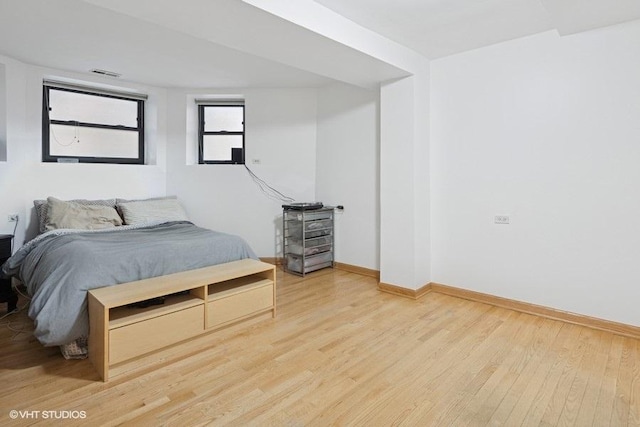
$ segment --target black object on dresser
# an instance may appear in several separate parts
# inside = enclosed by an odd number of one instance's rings
[[[4,302],[8,303],[7,312],[13,312],[17,307],[18,296],[13,291],[11,285],[11,279],[3,275],[1,268],[0,271],[0,303]],[[13,235],[4,235],[0,235],[0,267],[4,264],[7,259],[11,257]]]

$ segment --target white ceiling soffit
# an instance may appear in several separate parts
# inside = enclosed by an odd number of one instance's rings
[[[336,80],[368,88],[377,87],[380,82],[405,76],[409,73],[385,62],[331,39],[239,0],[193,0],[171,1],[145,0],[83,0],[86,2],[203,40],[219,44],[243,52]]]
[[[432,59],[450,55],[485,46],[550,30],[557,29],[561,36],[640,18],[640,0],[314,0],[319,3],[363,26],[415,50]]]
[[[555,27],[561,35],[567,35],[630,21],[636,19],[640,19],[640,0],[540,0],[550,14]]]
[[[508,40],[549,30],[553,28],[548,15],[538,0],[351,0],[314,0],[359,24],[413,49],[431,59],[449,55]]]
[[[333,81],[324,77],[210,42],[193,36],[98,7],[79,0],[0,0],[0,53],[27,63],[64,70],[85,73],[92,69],[104,69],[121,73],[124,80],[166,87],[204,88],[253,87],[317,87]]]

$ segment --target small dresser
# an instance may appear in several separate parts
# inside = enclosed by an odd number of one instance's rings
[[[7,313],[14,311],[17,307],[18,298],[11,288],[11,279],[3,275],[0,270],[0,303],[7,303]],[[0,267],[4,264],[7,259],[11,257],[12,253],[12,243],[13,235],[2,234],[0,237]]]
[[[288,205],[283,205],[283,263],[285,271],[303,276],[308,273],[327,267],[333,267],[334,257],[334,207],[306,208],[302,209],[298,206]]]

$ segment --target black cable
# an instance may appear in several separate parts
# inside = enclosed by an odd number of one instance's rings
[[[254,182],[265,196],[273,200],[274,200],[286,203],[290,203],[295,201],[295,199],[285,195],[268,184],[263,180],[256,175],[246,164],[244,164],[245,168],[251,177]]]
[[[271,191],[273,196],[279,200],[285,202],[292,202],[296,201],[293,198],[286,196],[271,186],[261,179],[251,171],[245,164],[245,166],[252,176],[260,185],[263,191],[267,192]]]
[[[265,182],[255,175],[250,172],[250,176],[251,176],[255,183],[264,195],[273,200],[287,203],[293,201],[293,199],[283,195],[279,192],[271,187]]]

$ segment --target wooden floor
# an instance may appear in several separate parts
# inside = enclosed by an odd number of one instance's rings
[[[507,426],[597,426],[640,425],[640,341],[434,293],[417,301],[378,292],[374,279],[336,270],[322,270],[304,279],[280,273],[277,318],[239,329],[214,333],[189,345],[188,357],[160,363],[102,384],[88,360],[65,361],[56,348],[43,348],[29,334],[33,324],[21,313],[11,317],[10,328],[26,331],[20,334],[7,328],[6,320],[0,321],[0,425],[54,424],[59,425],[161,425],[316,426],[339,425],[383,426],[391,425],[424,426],[502,425]],[[11,410],[19,411],[17,420],[10,420]],[[73,416],[85,418],[56,420],[51,418]]]

